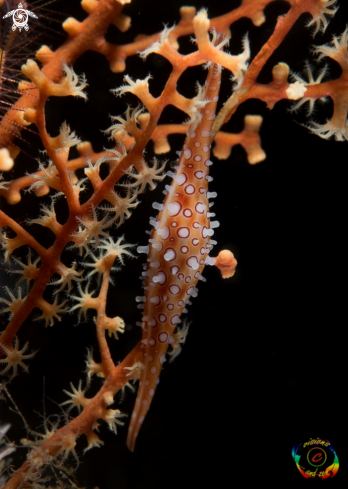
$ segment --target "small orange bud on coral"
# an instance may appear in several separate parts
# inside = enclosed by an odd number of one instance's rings
[[[219,254],[215,259],[215,266],[217,266],[220,270],[223,278],[229,278],[233,276],[235,272],[235,269],[237,265],[237,262],[232,252],[228,250],[222,250]]]
[[[36,59],[38,59],[42,64],[46,64],[51,60],[53,56],[53,52],[52,51],[48,46],[44,45],[36,52]]]
[[[68,17],[62,25],[63,29],[70,35],[68,36],[75,36],[79,34],[81,30],[81,23],[74,18],[72,17]]]
[[[23,119],[28,123],[35,123],[36,117],[36,110],[32,108],[27,108],[29,109],[26,109],[23,115]]]
[[[0,151],[0,170],[3,171],[9,171],[13,166],[14,162],[10,155],[10,154],[7,148],[1,148]]]

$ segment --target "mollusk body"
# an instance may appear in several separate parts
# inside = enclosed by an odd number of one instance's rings
[[[138,393],[129,428],[127,442],[128,448],[133,451],[138,433],[154,396],[159,376],[169,344],[173,341],[172,335],[189,300],[197,295],[196,283],[201,277],[205,264],[209,264],[210,238],[214,232],[212,228],[219,226],[218,222],[210,222],[209,204],[208,199],[217,195],[208,193],[208,182],[213,179],[209,176],[210,156],[210,142],[220,84],[220,68],[216,65],[212,65],[207,78],[204,97],[208,102],[199,111],[202,117],[196,127],[191,123],[178,163],[176,174],[169,173],[173,178],[171,186],[167,186],[168,191],[163,204],[153,204],[160,211],[157,219],[149,220],[153,227],[148,247],[139,247],[138,252],[148,252],[147,266],[143,274],[145,278],[145,296],[137,299],[144,301],[142,350],[143,348],[143,366],[141,374]]]

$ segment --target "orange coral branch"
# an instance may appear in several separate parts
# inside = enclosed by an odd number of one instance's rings
[[[90,399],[88,404],[80,415],[54,433],[48,438],[37,448],[33,448],[28,458],[5,485],[2,489],[17,489],[22,486],[24,482],[30,480],[30,476],[34,477],[38,471],[64,448],[64,441],[67,436],[72,438],[72,450],[74,447],[74,439],[84,433],[92,433],[97,419],[105,417],[107,413],[106,406],[106,401],[110,396],[114,397],[117,392],[131,379],[126,369],[133,366],[141,357],[140,342],[125,358],[120,364],[116,366],[108,376],[103,386],[94,398]],[[35,458],[35,464],[31,463],[34,456]]]

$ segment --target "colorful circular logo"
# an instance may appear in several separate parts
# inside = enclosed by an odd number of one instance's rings
[[[306,478],[314,478],[318,477],[324,479],[334,477],[338,471],[339,465],[338,457],[331,444],[328,440],[323,440],[318,438],[314,439],[310,438],[309,441],[299,445],[296,449],[295,445],[292,450],[292,455],[296,465],[302,475]]]

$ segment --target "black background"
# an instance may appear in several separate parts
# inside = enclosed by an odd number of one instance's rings
[[[289,114],[290,102],[282,101],[270,111],[257,99],[242,105],[223,130],[234,132],[242,131],[244,114],[261,114],[264,118],[260,136],[268,159],[255,166],[248,165],[244,149],[236,147],[228,161],[213,160],[211,190],[218,193],[213,210],[221,224],[213,236],[218,242],[213,254],[228,247],[239,261],[234,278],[223,280],[218,270],[207,267],[204,274],[208,282],[199,284],[199,294],[186,316],[192,323],[182,354],[171,364],[166,363],[153,403],[139,435],[135,452],[130,454],[125,445],[128,420],[116,437],[101,423],[100,436],[106,445],[81,456],[86,444],[83,436],[77,446],[80,462],[77,474],[80,487],[105,489],[203,487],[264,482],[273,487],[308,484],[298,471],[291,457],[292,447],[316,437],[328,439],[339,456],[340,468],[335,478],[323,483],[343,487],[347,483],[345,354],[346,350],[346,194],[346,142],[326,141],[310,133],[302,124],[306,123],[305,111]],[[40,313],[36,309],[19,332],[20,344],[30,341],[30,349],[40,351],[30,363],[30,375],[21,372],[8,388],[31,427],[35,430],[42,422],[43,400],[47,414],[62,412],[57,405],[68,398],[62,391],[84,379],[86,347],[94,346],[96,361],[98,357],[92,313],[87,323],[77,324],[77,318],[66,314],[52,328],[31,320]],[[86,73],[89,101],[51,99],[47,105],[48,128],[51,135],[57,135],[59,126],[65,119],[81,139],[92,141],[95,151],[111,144],[102,132],[110,125],[109,115],[122,115],[128,104],[137,105],[135,96],[117,98],[108,91],[123,84],[123,74],[112,74],[105,59],[95,53],[85,53],[74,67],[77,73]],[[134,324],[141,319],[134,298],[142,293],[139,277],[144,255],[128,262],[115,276],[115,285],[110,287],[107,312],[109,316],[119,315],[126,321],[126,331],[117,343],[113,338],[109,343],[115,362],[120,361],[140,338],[140,329]],[[314,59],[310,52],[311,46],[330,42],[333,34],[339,35],[346,28],[347,8],[343,3],[324,35],[319,34],[313,39],[305,26],[310,16],[302,16],[260,74],[259,82],[270,82],[272,66],[281,61],[287,62],[293,72],[302,72],[305,59]],[[122,35],[113,27],[107,34],[108,40],[120,44],[131,42],[138,33],[151,34],[179,20],[180,1],[134,0],[122,10],[132,17],[132,28]],[[232,25],[231,53],[240,53],[242,36],[248,31],[253,58],[273,31],[277,17],[288,10],[287,2],[277,1],[266,7],[266,23],[257,28],[246,18]],[[111,232],[117,238],[124,233],[127,243],[145,245],[147,241],[148,218],[155,215],[151,202],[163,200],[162,189],[170,182],[168,176],[156,190],[140,196],[142,202],[122,227]],[[134,79],[141,79],[151,73],[150,89],[155,97],[159,95],[170,72],[169,62],[152,54],[146,62],[135,56],[126,61],[126,72]],[[10,208],[2,198],[1,207],[24,224],[25,219],[37,217],[39,202],[49,203],[50,199],[26,194],[18,206]],[[18,142],[31,158],[22,154],[12,177],[35,170],[40,138],[27,132],[24,137],[30,144]],[[203,83],[206,72],[200,68],[187,70],[179,82],[178,91],[189,97],[195,96],[195,80]],[[82,21],[85,15],[77,3],[63,0],[52,5],[54,20],[72,15]],[[198,8],[207,6],[210,19],[239,6],[240,1],[209,2],[190,1]],[[25,435],[20,419],[1,403],[0,418],[13,424],[8,437],[17,440]],[[130,415],[135,396],[128,390],[122,402],[118,396],[113,406]],[[187,118],[177,110],[168,106],[160,122],[179,123]],[[333,114],[330,100],[326,105],[318,104],[314,120],[322,123]],[[54,241],[51,233],[33,225],[29,229],[47,247]],[[183,142],[183,136],[169,136],[173,152],[164,156],[173,161]],[[59,44],[60,28],[48,22],[53,31],[44,41],[53,48]],[[224,69],[221,101],[226,100],[231,89],[230,74]],[[195,49],[187,37],[179,40],[182,54]],[[330,78],[338,78],[341,72],[337,64],[329,60]],[[99,388],[101,379],[94,379],[86,395],[91,397]],[[64,222],[66,212],[63,203],[58,205],[57,216]],[[25,460],[25,449],[17,449],[16,464]],[[80,257],[68,252],[64,257],[67,264]],[[5,267],[1,276],[3,286],[10,279]],[[146,153],[147,162],[154,156],[151,142]],[[22,247],[15,256],[25,258],[26,250]],[[3,329],[8,320],[2,315]]]

